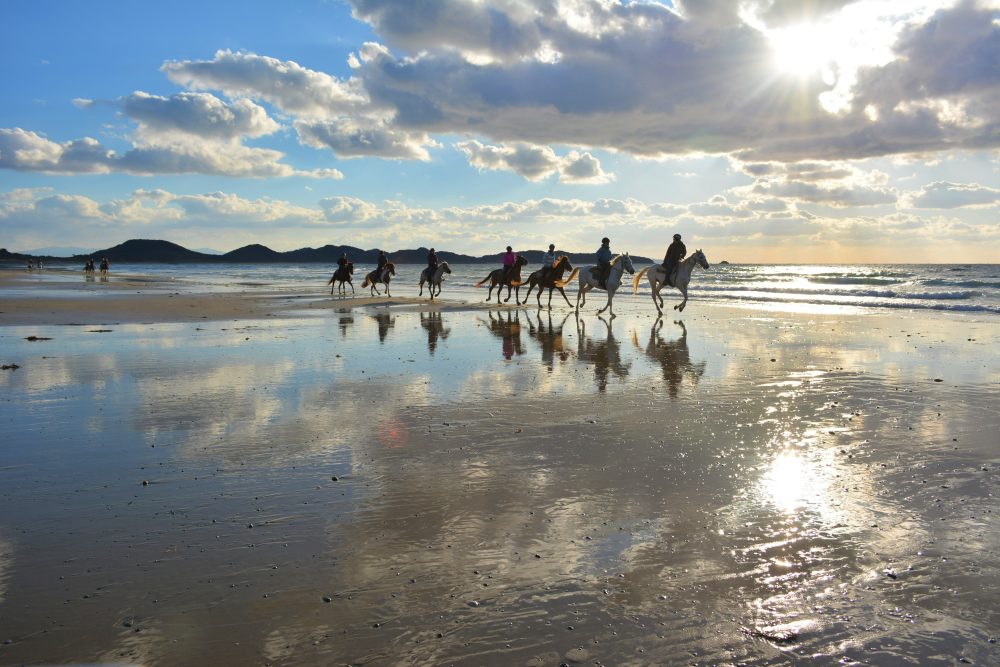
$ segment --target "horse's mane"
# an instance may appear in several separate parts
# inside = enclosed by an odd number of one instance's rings
[[[616,264],[623,255],[617,255],[611,260],[610,265],[613,266]]]
[[[389,268],[393,270],[393,272],[395,268],[394,263],[388,261],[385,267],[385,268]]]

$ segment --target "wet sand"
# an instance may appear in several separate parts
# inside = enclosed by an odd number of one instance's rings
[[[655,320],[648,301],[624,299],[614,322],[561,309],[483,309],[479,303],[334,301],[326,294],[174,295],[140,283],[157,295],[104,294],[77,313],[53,302],[84,300],[49,284],[31,286],[23,298],[5,298],[0,316],[0,362],[19,367],[2,371],[4,440],[0,453],[0,664],[94,662],[126,664],[617,665],[710,664],[1000,664],[1000,536],[996,522],[1000,458],[1000,367],[996,354],[1000,328],[989,318],[775,312],[691,302],[684,316]]]

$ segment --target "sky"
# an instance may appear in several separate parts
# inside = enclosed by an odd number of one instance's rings
[[[166,239],[190,248],[227,251],[255,242],[282,251],[331,244],[391,250],[424,246],[471,254],[556,247],[592,253],[608,235],[615,251],[661,257],[675,232],[714,261],[807,263],[888,262],[1000,263],[1000,0],[426,0],[344,0],[167,2],[7,0],[0,9],[6,30],[0,48],[0,244],[11,251],[102,249],[132,238]]]

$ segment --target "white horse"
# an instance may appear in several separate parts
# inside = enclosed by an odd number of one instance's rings
[[[418,296],[422,296],[423,285],[426,281],[429,285],[429,290],[431,301],[435,296],[440,294],[444,273],[452,273],[451,269],[447,262],[441,262],[436,269],[433,276],[428,276],[429,268],[426,268],[421,272],[419,285],[420,291]]]
[[[596,313],[599,315],[608,309],[612,318],[617,317],[613,312],[612,303],[614,295],[621,285],[624,273],[634,274],[634,268],[627,252],[622,255],[616,256],[611,262],[611,268],[607,283],[607,304]],[[601,289],[600,282],[594,275],[594,270],[598,268],[592,267],[588,270],[580,270],[579,277],[576,312],[579,312],[580,307],[586,303],[586,293],[595,288]]]
[[[683,294],[683,301],[673,307],[682,313],[688,299],[688,287],[695,264],[706,270],[710,268],[709,264],[702,250],[698,249],[686,259],[678,263],[676,276],[675,287]],[[656,265],[642,269],[633,279],[633,291],[637,292],[639,283],[643,275],[648,273],[648,278],[651,289],[651,296],[659,314],[662,315],[663,300],[659,293],[663,286],[667,284],[666,269],[661,265]]]

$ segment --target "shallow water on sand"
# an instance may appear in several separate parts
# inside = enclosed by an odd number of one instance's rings
[[[532,310],[425,312],[368,307],[301,320],[81,327],[6,327],[0,330],[0,359],[21,366],[0,375],[4,410],[0,470],[0,662],[464,664],[480,665],[793,663],[939,664],[1000,663],[1000,535],[995,524],[1000,463],[996,324],[948,320],[767,314],[713,308],[675,322],[631,313],[608,321]]]

